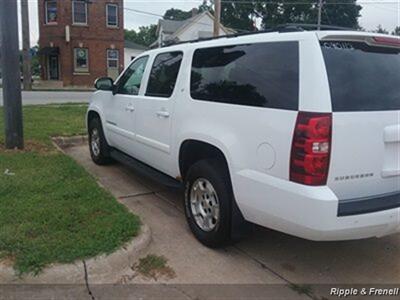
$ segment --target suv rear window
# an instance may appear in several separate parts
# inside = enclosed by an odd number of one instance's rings
[[[195,51],[192,64],[191,85],[191,95],[193,99],[242,105],[294,110],[298,110],[299,84],[299,57],[298,42],[272,42],[268,43],[261,43],[199,49]]]
[[[400,110],[400,49],[382,47],[370,46],[362,42],[341,42],[329,41],[321,43],[322,52],[324,57],[329,80],[333,111],[369,111],[392,110]]]

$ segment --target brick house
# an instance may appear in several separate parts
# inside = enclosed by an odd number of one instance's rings
[[[61,81],[63,86],[92,86],[95,79],[104,76],[115,78],[123,70],[124,62],[123,0],[38,0],[39,22],[39,50],[41,69],[41,79],[47,80]]]

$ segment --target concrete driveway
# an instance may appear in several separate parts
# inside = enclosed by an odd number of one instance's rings
[[[88,103],[92,92],[86,92],[64,91],[22,91],[22,99],[23,105],[55,104],[66,103]],[[0,87],[0,106],[4,105],[3,104],[3,91]]]
[[[153,240],[148,252],[166,256],[176,274],[175,278],[164,279],[169,283],[273,284],[302,287],[319,284],[341,285],[345,284],[356,285],[400,284],[400,234],[377,239],[341,242],[312,242],[267,229],[258,227],[248,238],[233,246],[218,250],[211,250],[199,244],[191,234],[185,220],[182,207],[182,196],[178,191],[168,190],[146,178],[140,178],[125,166],[119,164],[103,167],[94,165],[89,158],[88,148],[84,145],[69,148],[65,151],[97,178],[99,182],[123,203],[138,214],[145,223],[149,225],[153,233]],[[128,283],[145,282],[149,280],[138,277],[130,278],[127,273]],[[312,291],[309,296],[313,298],[314,293],[327,295],[328,286],[321,286],[322,291]],[[106,277],[103,283],[108,281]]]

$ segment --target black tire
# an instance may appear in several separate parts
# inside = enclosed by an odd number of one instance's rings
[[[93,118],[90,122],[88,127],[89,139],[89,144],[90,154],[93,162],[99,165],[105,165],[111,163],[112,159],[110,157],[110,148],[105,138],[104,133],[101,122],[99,118]],[[94,150],[92,144],[93,140],[96,136],[96,132],[97,132],[99,140],[98,152]]]
[[[185,212],[188,224],[195,237],[203,244],[211,248],[216,248],[225,246],[231,243],[231,219],[232,215],[231,211],[232,201],[234,201],[229,172],[225,163],[215,159],[208,159],[197,162],[190,167],[186,176],[185,177],[185,195],[184,199],[185,203]],[[217,195],[219,206],[219,219],[214,228],[210,231],[204,231],[196,221],[191,207],[190,198],[192,187],[199,179],[205,179],[211,184]]]

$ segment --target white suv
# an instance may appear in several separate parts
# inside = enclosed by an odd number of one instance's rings
[[[136,169],[170,185],[183,181],[185,188],[185,207],[188,223],[195,236],[203,243],[211,247],[220,246],[237,237],[250,222],[297,236],[314,240],[344,240],[386,235],[400,231],[400,39],[392,36],[350,31],[274,32],[190,42],[149,51],[136,58],[114,83],[109,77],[96,80],[97,91],[92,97],[87,116],[91,156],[95,163],[104,164],[113,159],[126,162]]]

